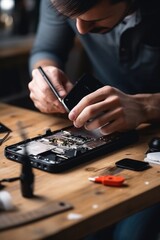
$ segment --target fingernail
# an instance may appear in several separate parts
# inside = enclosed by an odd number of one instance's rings
[[[70,112],[68,117],[69,117],[70,120],[73,121],[76,119],[74,112]]]
[[[66,93],[64,90],[60,90],[59,93],[60,96],[63,97],[67,94]]]
[[[80,128],[82,126],[78,126],[74,121],[74,125],[76,128]]]

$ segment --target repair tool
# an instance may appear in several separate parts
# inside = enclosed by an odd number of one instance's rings
[[[21,177],[14,177],[12,178],[6,178],[0,179],[0,183],[3,182],[13,182],[21,179],[19,178]]]
[[[0,145],[2,145],[8,138],[11,132],[11,129],[10,129],[6,126],[4,124],[0,123],[0,134],[5,134],[3,138],[0,138]]]
[[[122,186],[122,185],[125,180],[125,178],[121,176],[106,175],[104,176],[99,176],[93,177],[89,177],[88,180],[98,183],[101,183],[108,186]]]
[[[48,77],[42,68],[42,67],[39,66],[38,69],[43,78],[49,86],[50,87],[52,91],[60,102],[63,104],[62,101],[62,99],[58,92]]]
[[[26,198],[31,198],[33,197],[34,183],[34,174],[32,168],[32,167],[29,156],[28,155],[27,148],[27,144],[24,149],[24,155],[21,156],[22,168],[20,176],[20,183],[22,196]],[[21,123],[19,121],[18,125],[20,132],[20,134],[23,140],[25,140],[27,139],[26,134],[23,128]]]

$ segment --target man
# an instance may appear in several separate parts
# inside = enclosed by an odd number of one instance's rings
[[[75,37],[79,38],[89,58],[94,76],[105,84],[105,86],[83,98],[70,112],[68,116],[69,118],[77,128],[84,126],[86,129],[91,130],[98,128],[104,134],[116,131],[123,131],[135,128],[142,123],[151,123],[160,121],[160,36],[157,27],[159,16],[159,5],[158,0],[152,0],[152,3],[142,0],[53,0],[42,0],[41,4],[40,19],[39,25],[35,42],[31,55],[30,62],[30,70],[34,69],[32,73],[33,79],[29,84],[30,96],[37,108],[41,111],[47,113],[51,113],[58,112],[65,113],[65,109],[53,94],[37,69],[38,66],[42,66],[44,70],[61,96],[64,97],[69,92],[73,85],[68,77],[65,73],[65,65]],[[115,227],[116,240],[123,239],[137,240],[148,239],[156,239],[157,233],[157,222],[153,221],[160,212],[160,205],[148,209],[121,222]],[[100,240],[100,234],[97,239]]]
[[[69,113],[69,117],[77,128],[84,126],[89,130],[100,128],[102,133],[125,130],[135,128],[140,124],[146,122],[155,122],[160,120],[160,74],[159,67],[160,57],[159,50],[160,34],[154,30],[157,23],[156,17],[157,6],[151,11],[150,7],[143,7],[143,0],[139,8],[135,1],[128,0],[124,1],[113,0],[87,1],[72,1],[51,1],[42,1],[41,16],[37,36],[31,57],[31,68],[35,68],[41,65],[48,75],[61,96],[64,97],[71,88],[73,86],[63,71],[68,54],[72,46],[75,35],[79,38],[84,47],[94,69],[93,73],[102,82],[107,85],[85,98]],[[36,69],[33,73],[33,80],[29,83],[30,96],[37,108],[44,112],[65,112],[64,108],[53,95]],[[97,115],[101,116],[93,121],[87,121]],[[54,4],[63,15],[55,11]]]

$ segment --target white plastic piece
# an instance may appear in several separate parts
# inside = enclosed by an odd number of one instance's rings
[[[150,163],[160,164],[160,152],[152,152],[147,154],[145,159],[143,160]]]
[[[2,190],[4,191],[0,191],[0,210],[3,210],[8,211],[13,209],[14,208],[12,202],[12,198],[9,192]]]

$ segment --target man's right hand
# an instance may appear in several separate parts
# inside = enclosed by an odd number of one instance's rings
[[[28,85],[30,92],[30,97],[34,103],[35,107],[39,109],[41,112],[48,113],[65,113],[66,111],[62,104],[59,101],[51,90],[47,83],[46,82],[41,75],[38,69],[34,69],[32,72],[32,79],[30,83]],[[58,92],[61,97],[62,98],[66,96],[73,86],[66,75],[65,75],[63,71],[62,71],[56,67],[50,66],[46,66],[42,68]]]

